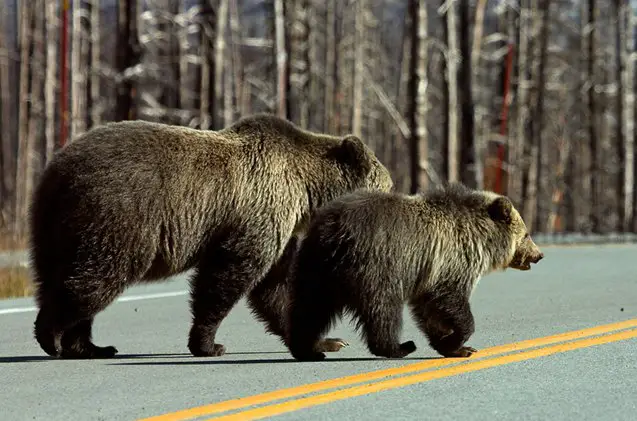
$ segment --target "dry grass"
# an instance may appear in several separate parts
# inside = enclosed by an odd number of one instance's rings
[[[26,243],[26,239],[22,238],[22,239],[16,237],[4,231],[0,231],[0,251],[25,250],[27,245]]]
[[[32,286],[30,274],[27,268],[19,266],[14,267],[0,268],[0,298],[24,297],[32,295]]]

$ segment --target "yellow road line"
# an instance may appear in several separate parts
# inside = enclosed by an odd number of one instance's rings
[[[200,406],[139,420],[140,421],[181,421],[212,414],[229,411],[251,406],[339,387],[386,378],[392,376],[411,373],[506,353],[552,344],[629,328],[637,327],[637,319],[630,319],[622,322],[614,323],[543,337],[483,349],[467,359],[439,358],[401,366],[321,381],[290,388],[276,390],[251,396],[233,399],[207,405]]]
[[[587,347],[629,339],[637,337],[637,328],[617,333],[574,341],[537,349],[477,361],[446,368],[403,377],[394,378],[374,383],[361,385],[304,398],[279,403],[244,411],[229,415],[211,418],[210,420],[224,421],[239,420],[243,421],[254,420],[277,415],[301,409],[342,400],[386,390],[411,385],[445,377],[449,377],[461,374],[550,355]]]

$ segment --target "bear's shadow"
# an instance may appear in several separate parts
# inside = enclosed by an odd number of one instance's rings
[[[156,354],[118,354],[111,358],[103,359],[94,359],[98,361],[113,361],[107,365],[137,365],[141,366],[148,365],[207,365],[260,364],[293,363],[300,363],[290,356],[278,359],[269,358],[261,359],[242,359],[208,358],[198,358],[194,357],[189,353],[160,353]],[[407,357],[399,359],[389,359],[371,356],[367,357],[337,358],[328,356],[325,360],[316,362],[318,363],[336,362],[379,361],[386,360],[421,361],[437,359],[442,357]],[[0,364],[37,362],[44,361],[55,361],[59,359],[46,355],[34,355],[30,356],[0,356]],[[255,351],[251,352],[228,352],[224,356],[256,355],[275,354],[289,354],[285,351],[280,351],[262,352]],[[126,360],[129,359],[133,360],[142,359],[161,359],[164,361],[147,361],[113,362],[117,360]],[[58,361],[92,361],[90,360],[60,360]]]
[[[274,359],[270,358],[264,359],[250,359],[238,360],[234,359],[230,360],[217,358],[193,359],[174,361],[157,361],[129,362],[113,363],[108,365],[154,366],[171,365],[231,365],[254,364],[302,363],[290,357],[279,359]],[[310,363],[348,362],[383,361],[383,360],[392,361],[423,361],[443,358],[441,357],[425,357],[419,358],[415,357],[411,358],[390,359],[377,357],[370,357],[334,358],[329,357],[324,360]],[[231,355],[248,354],[250,353],[228,353],[225,355]],[[255,352],[252,354],[265,354]],[[286,352],[279,352],[283,354]]]

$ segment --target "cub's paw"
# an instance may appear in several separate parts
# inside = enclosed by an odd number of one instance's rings
[[[463,346],[457,350],[445,353],[443,356],[450,358],[466,358],[477,352],[475,348],[467,346]]]
[[[318,341],[315,347],[315,352],[336,352],[340,351],[344,347],[349,346],[348,342],[340,338],[325,338],[319,341]]]

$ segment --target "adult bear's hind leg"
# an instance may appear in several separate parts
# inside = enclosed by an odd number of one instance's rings
[[[53,321],[53,318],[56,317],[54,308],[51,304],[45,303],[40,305],[40,307],[34,323],[34,336],[43,351],[44,351],[49,355],[55,357],[59,357],[61,352],[61,343],[60,343],[63,331],[61,326]]]
[[[38,294],[38,299],[40,307],[34,326],[35,337],[43,350],[49,355],[64,358],[105,358],[114,356],[117,351],[114,347],[98,347],[91,342],[91,332],[93,317],[108,306],[121,293],[123,288],[118,284],[100,281],[99,284],[89,279],[80,280],[76,279],[71,283],[65,283],[55,288],[47,288],[47,294],[43,294],[41,289]]]
[[[110,358],[116,355],[118,351],[114,346],[108,346],[102,347],[95,345],[92,341],[92,328],[94,317],[90,317],[80,321],[63,333],[61,342],[62,344],[62,357],[70,359],[95,358]]]

